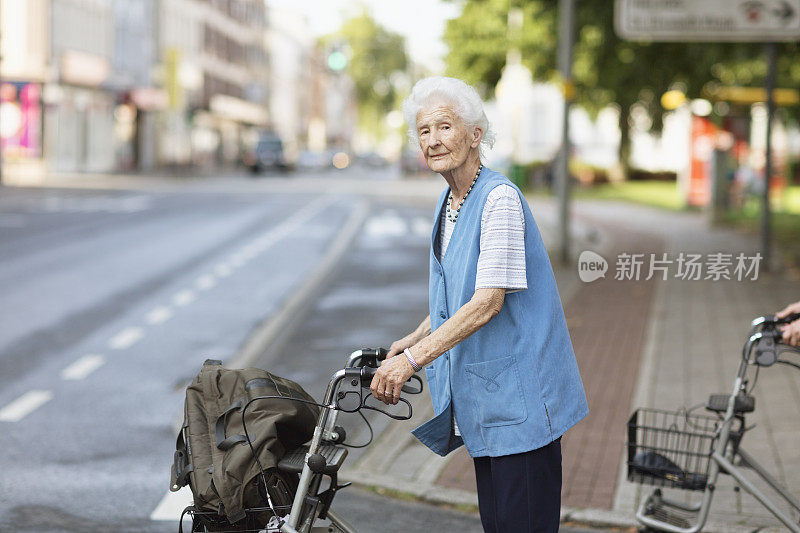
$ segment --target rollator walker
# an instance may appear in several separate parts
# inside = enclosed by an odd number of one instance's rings
[[[729,474],[740,488],[748,492],[792,532],[800,533],[798,521],[787,514],[748,478],[745,468],[760,478],[796,512],[800,514],[800,502],[741,446],[743,435],[752,428],[745,425],[745,416],[755,410],[755,399],[752,394],[759,370],[778,364],[800,369],[799,359],[792,360],[784,357],[800,355],[800,350],[783,344],[780,326],[800,318],[798,314],[782,319],[765,315],[752,321],[750,332],[744,346],[731,394],[712,394],[703,407],[712,414],[698,414],[691,412],[698,407],[674,411],[640,408],[635,411],[628,422],[627,472],[629,481],[702,493],[699,501],[691,505],[665,498],[660,487],[656,489],[641,503],[636,513],[637,520],[648,531],[659,531],[675,533],[698,533],[706,523],[720,474]],[[755,367],[755,378],[750,382],[747,372]]]
[[[330,508],[337,492],[351,483],[339,485],[337,475],[348,454],[348,449],[343,444],[346,437],[344,429],[336,424],[339,412],[358,413],[363,417],[362,410],[374,410],[398,420],[409,420],[413,409],[406,398],[399,399],[407,408],[407,414],[394,414],[367,403],[371,395],[369,387],[377,368],[387,355],[386,348],[366,348],[350,353],[346,366],[333,374],[327,387],[312,438],[310,442],[286,453],[276,466],[281,473],[293,476],[299,474],[299,480],[290,506],[276,504],[270,494],[266,475],[262,469],[260,476],[264,486],[265,506],[245,509],[246,518],[234,528],[210,527],[208,523],[221,524],[220,516],[216,513],[203,512],[189,508],[183,512],[192,518],[192,532],[226,531],[265,533],[357,533],[356,529]],[[401,390],[409,395],[422,393],[422,379],[414,374]],[[258,521],[267,512],[272,517],[266,527]],[[329,478],[328,489],[321,490],[324,476]],[[372,430],[370,425],[370,440],[363,447],[372,442]],[[179,531],[183,531],[183,516]],[[247,406],[242,409],[243,420]],[[257,396],[249,402],[260,400]]]

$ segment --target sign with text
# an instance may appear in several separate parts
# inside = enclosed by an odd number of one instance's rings
[[[622,39],[637,41],[675,41],[680,42],[697,41],[766,42],[800,40],[800,0],[615,0],[615,30]]]

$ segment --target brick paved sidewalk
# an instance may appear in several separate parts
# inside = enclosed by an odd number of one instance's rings
[[[647,344],[643,355],[638,386],[634,396],[634,405],[673,409],[705,403],[710,393],[729,393],[752,318],[771,313],[800,298],[800,283],[790,270],[782,270],[778,264],[774,274],[760,274],[756,281],[719,280],[687,281],[672,278],[658,283]],[[747,419],[748,426],[756,425],[743,439],[742,446],[796,496],[800,495],[800,372],[781,365],[760,369],[757,386],[752,394],[756,397],[756,410]],[[650,231],[667,226],[669,238],[668,250],[673,256],[680,252],[714,253],[718,252],[756,254],[757,239],[728,231],[707,228],[700,216],[690,215],[679,218],[659,214],[649,219]],[[710,516],[711,528],[721,531],[754,530],[770,526],[786,531],[773,516],[745,491],[735,491],[733,480],[728,476],[721,476],[715,492]],[[630,513],[649,489],[626,482],[620,475],[613,506],[619,512]],[[757,486],[772,497],[764,483],[756,482]],[[687,494],[673,492],[672,497],[687,498]],[[755,482],[756,475],[744,471]],[[789,506],[778,505],[787,513]]]

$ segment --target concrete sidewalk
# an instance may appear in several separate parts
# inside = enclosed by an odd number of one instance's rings
[[[626,481],[624,460],[626,421],[638,405],[672,409],[704,403],[710,393],[729,393],[751,318],[773,312],[800,298],[800,285],[794,272],[779,265],[774,274],[759,273],[757,280],[689,280],[676,278],[678,264],[671,264],[666,281],[658,273],[646,282],[650,253],[676,260],[679,253],[728,253],[755,256],[757,239],[728,230],[710,228],[702,215],[661,211],[649,208],[609,202],[577,202],[573,213],[584,237],[574,250],[590,249],[603,255],[610,265],[605,278],[588,284],[578,280],[576,266],[556,266],[556,276],[590,405],[590,416],[567,433],[563,441],[563,518],[573,521],[616,526],[634,526],[635,507],[650,489]],[[431,415],[429,398],[425,395],[417,400],[415,421],[394,424],[353,468],[343,474],[347,479],[412,494],[431,501],[471,505],[477,504],[472,463],[463,448],[442,459],[428,451],[407,432]],[[796,495],[800,496],[800,372],[776,366],[762,369],[755,392],[757,411],[748,417],[748,425],[755,423],[742,445]],[[747,493],[735,491],[731,478],[723,475],[715,493],[710,519],[704,531],[734,532],[777,527],[781,524]],[[645,258],[640,280],[614,280],[617,260],[622,253],[643,253]],[[545,199],[531,199],[534,214],[547,242],[556,221],[553,203]]]

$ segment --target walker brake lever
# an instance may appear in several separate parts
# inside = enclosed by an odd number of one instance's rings
[[[412,417],[413,411],[412,407],[409,401],[404,398],[399,398],[399,402],[405,403],[408,408],[408,414],[404,416],[398,415],[394,415],[388,412],[378,408],[367,405],[368,398],[373,397],[370,391],[364,398],[361,407],[362,409],[366,409],[376,411],[396,420],[408,420]]]
[[[408,394],[420,394],[423,389],[422,379],[418,375],[414,374],[409,379],[403,386],[401,390]],[[418,388],[412,387],[412,381],[416,381],[418,384]]]

